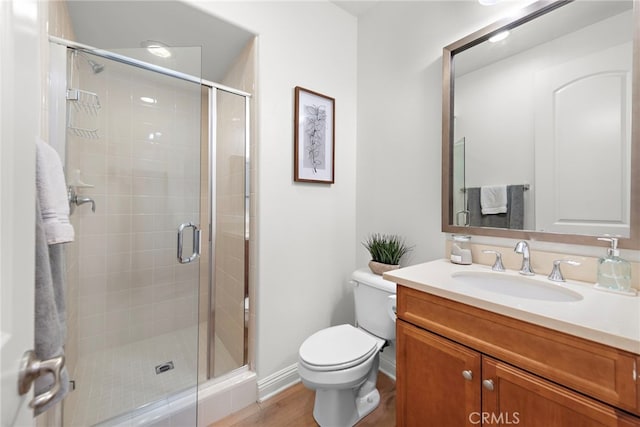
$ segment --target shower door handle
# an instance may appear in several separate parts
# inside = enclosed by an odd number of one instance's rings
[[[187,223],[184,223],[179,226],[177,236],[177,255],[178,261],[182,264],[187,264],[192,262],[198,258],[200,254],[200,230],[197,225],[196,225],[191,222]],[[183,255],[184,230],[187,228],[192,228],[193,232],[193,239],[192,252],[190,256],[185,258]]]

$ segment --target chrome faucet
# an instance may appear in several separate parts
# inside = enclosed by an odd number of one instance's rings
[[[514,251],[515,252],[523,255],[523,259],[521,268],[519,272],[520,274],[530,276],[535,274],[530,264],[530,252],[528,243],[525,241],[521,241],[516,244]]]
[[[553,267],[551,272],[548,277],[548,279],[553,281],[560,282],[566,282],[561,271],[560,266],[561,263],[565,263],[572,266],[579,266],[580,262],[575,261],[567,259],[553,260]]]
[[[90,203],[92,212],[95,213],[96,209],[96,205],[94,200],[92,199],[93,198],[76,196],[75,203],[78,207],[79,206],[86,203]]]
[[[496,258],[492,268],[493,271],[504,272],[505,268],[502,261],[502,256],[500,252],[492,250],[482,250],[483,253],[491,254],[495,254]]]
[[[87,203],[91,203],[91,209],[95,214],[96,206],[95,202],[92,198],[79,196],[76,192],[74,186],[69,186],[67,196],[68,194],[69,207],[70,209],[69,214],[73,214],[75,207]]]

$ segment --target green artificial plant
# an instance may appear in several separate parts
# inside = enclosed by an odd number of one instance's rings
[[[402,238],[397,235],[383,234],[375,233],[368,236],[368,237],[362,244],[369,252],[373,261],[385,264],[394,265],[398,265],[401,259],[404,255],[412,250],[412,247],[407,246]]]

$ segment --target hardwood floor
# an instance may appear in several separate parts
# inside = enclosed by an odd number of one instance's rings
[[[306,388],[302,383],[298,383],[275,396],[261,403],[256,403],[209,426],[210,427],[252,427],[256,426],[267,427],[314,427],[318,425],[312,416],[315,392]],[[395,382],[384,374],[380,373],[378,377],[377,386],[381,396],[380,405],[370,414],[358,423],[357,427],[394,427],[396,418],[396,397]]]

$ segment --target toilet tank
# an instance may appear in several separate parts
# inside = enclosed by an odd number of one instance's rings
[[[355,314],[356,325],[372,334],[384,339],[390,340],[395,339],[395,322],[388,313],[389,301],[389,296],[396,294],[396,283],[385,280],[379,275],[374,274],[367,268],[355,271],[352,275],[352,279],[354,286]]]

